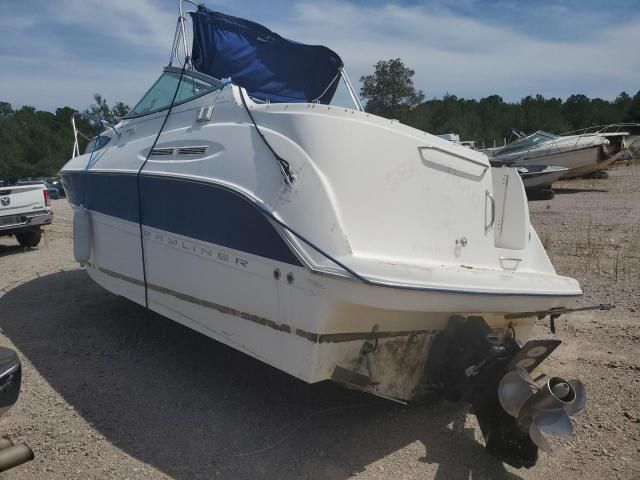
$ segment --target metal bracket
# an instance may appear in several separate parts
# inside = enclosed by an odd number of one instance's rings
[[[376,365],[374,360],[373,354],[376,350],[378,345],[378,337],[374,337],[373,344],[370,340],[366,340],[363,344],[361,348],[361,355],[365,357],[368,372],[369,376],[370,385],[373,386],[380,384],[375,380],[378,378]],[[379,327],[376,323],[372,329],[371,333],[373,334],[378,333]]]
[[[196,121],[199,122],[207,122],[211,120],[213,112],[214,112],[214,106],[212,105],[210,106],[203,107],[199,109],[196,117]]]
[[[361,348],[361,355],[366,355],[373,352],[377,349],[378,343],[378,337],[374,335],[374,341],[372,344],[370,340],[366,340],[363,344]],[[371,333],[375,335],[379,331],[379,327],[377,324],[372,327]]]
[[[505,314],[504,319],[516,319],[534,317],[538,317],[538,319],[544,319],[547,315],[551,315],[555,318],[563,314],[584,311],[596,310],[603,311],[607,311],[616,307],[612,304],[599,304],[590,306],[571,308],[555,308],[547,310],[539,311],[520,312],[520,313]]]
[[[561,344],[561,340],[551,339],[541,339],[539,340],[532,340],[526,343],[522,348],[510,362],[504,370],[507,371],[518,368],[523,368],[529,372],[533,371],[540,364]]]
[[[555,321],[561,314],[570,313],[581,311],[597,310],[602,311],[607,311],[616,307],[612,304],[600,304],[598,305],[574,308],[556,308],[544,311],[530,312],[526,312],[511,314],[506,314],[504,318],[509,319],[527,318],[536,316],[540,320],[544,319],[548,314],[550,318],[550,322],[549,326],[552,334],[556,333]]]
[[[506,348],[502,342],[494,334],[490,334],[486,336],[488,342],[492,344],[492,345],[487,356],[478,363],[470,366],[465,369],[465,376],[470,377],[477,375],[480,371],[487,363],[491,364],[497,357],[505,352]]]

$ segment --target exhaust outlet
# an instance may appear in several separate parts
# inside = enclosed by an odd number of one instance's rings
[[[29,446],[23,443],[20,443],[1,450],[0,451],[0,472],[3,472],[15,467],[23,464],[34,459],[34,455],[33,452]]]

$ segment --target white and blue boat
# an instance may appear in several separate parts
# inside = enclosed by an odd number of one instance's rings
[[[526,168],[540,166],[550,166],[566,168],[561,178],[572,178],[591,175],[606,170],[626,152],[625,138],[629,133],[620,129],[613,131],[604,131],[604,126],[602,130],[592,130],[588,129],[559,135],[540,130],[528,135],[512,130],[519,138],[502,147],[485,150],[494,164],[504,163],[514,167]]]
[[[341,58],[329,48],[292,42],[253,22],[214,12],[201,5],[186,13],[181,10],[170,63],[126,118],[97,135],[81,155],[76,142],[74,156],[61,171],[64,188],[75,211],[75,254],[92,278],[103,287],[309,383],[331,380],[384,397],[407,402],[455,380],[467,390],[489,385],[488,403],[497,405],[496,389],[509,364],[532,370],[555,346],[544,343],[536,350],[522,349],[537,318],[572,307],[582,292],[576,280],[557,275],[530,221],[524,188],[515,168],[492,168],[484,154],[364,111],[346,74]],[[354,99],[353,109],[330,104],[341,81]],[[466,354],[451,354],[459,343]],[[188,22],[192,22],[193,40],[188,39]],[[506,461],[528,465],[530,459]],[[482,431],[493,428],[486,420]]]

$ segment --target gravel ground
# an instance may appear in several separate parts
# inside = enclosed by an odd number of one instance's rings
[[[559,272],[577,277],[586,293],[580,304],[611,302],[617,307],[609,312],[572,314],[557,321],[557,336],[564,342],[547,362],[554,373],[579,376],[590,390],[586,412],[576,418],[576,432],[551,455],[542,454],[537,466],[527,471],[506,467],[485,454],[476,421],[459,406],[441,403],[406,408],[326,383],[308,385],[99,288],[72,260],[71,211],[65,200],[54,201],[55,218],[38,249],[23,250],[10,238],[0,238],[0,345],[16,348],[23,362],[23,389],[17,405],[0,420],[0,433],[32,446],[37,459],[2,475],[4,479],[206,478],[411,479],[640,479],[640,301],[637,292],[640,281],[640,166],[620,166],[610,172],[610,179],[561,182],[554,200],[530,202],[531,217]],[[544,320],[536,328],[536,337],[551,336]]]

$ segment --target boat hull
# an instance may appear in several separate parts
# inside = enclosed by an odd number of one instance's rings
[[[535,318],[527,318],[509,321],[504,318],[505,311],[534,311],[565,305],[572,295],[560,296],[502,295],[435,292],[365,285],[351,279],[315,274],[301,266],[236,250],[143,225],[144,249],[147,289],[142,275],[139,224],[91,210],[92,252],[86,267],[90,277],[110,292],[127,298],[156,312],[309,383],[331,379],[385,397],[410,400],[418,394],[432,341],[454,314],[481,315],[497,333],[512,327],[518,339],[527,340]],[[376,337],[378,347],[366,363],[362,356],[363,345]],[[359,385],[352,383],[354,377],[372,380]],[[475,311],[466,311],[469,305],[474,305]],[[371,361],[379,366],[371,371]],[[344,372],[353,372],[347,379]]]
[[[572,178],[584,175],[607,168],[612,163],[617,159],[613,156],[601,162],[601,147],[598,145],[580,149],[565,151],[554,153],[542,153],[537,155],[532,152],[523,158],[519,159],[514,162],[514,166],[542,165],[557,166],[564,167],[568,169],[560,178]]]
[[[561,178],[574,178],[588,175],[605,170],[608,168],[624,154],[624,150],[620,150],[615,154],[611,155],[607,155],[600,151],[597,162],[571,169]]]
[[[542,166],[542,168],[534,170],[528,167],[526,172],[522,172],[520,173],[525,189],[530,190],[535,190],[551,188],[551,185],[556,181],[563,177],[567,172],[567,168],[563,167],[547,166]]]
[[[586,136],[582,137],[578,135],[573,137],[560,137],[560,140],[549,145],[531,149],[524,152],[517,152],[493,157],[498,161],[506,162],[515,167],[523,167],[539,165],[564,167],[568,169],[561,178],[568,179],[588,175],[606,169],[622,156],[625,151],[622,137]]]
[[[124,121],[102,150],[73,158],[60,172],[69,201],[89,217],[90,257],[84,261],[91,277],[106,288],[309,383],[332,379],[379,395],[406,400],[414,398],[424,373],[431,341],[455,315],[482,316],[494,331],[512,331],[524,342],[538,312],[565,306],[582,293],[576,281],[556,274],[530,221],[524,188],[514,168],[491,169],[486,156],[406,126],[362,112],[314,104],[256,104],[240,97],[239,87],[228,86],[175,107],[165,123],[162,111]],[[284,180],[274,151],[286,159],[296,180],[290,186]],[[214,104],[212,119],[202,123],[200,114]],[[505,314],[528,312],[529,317],[507,321]]]

